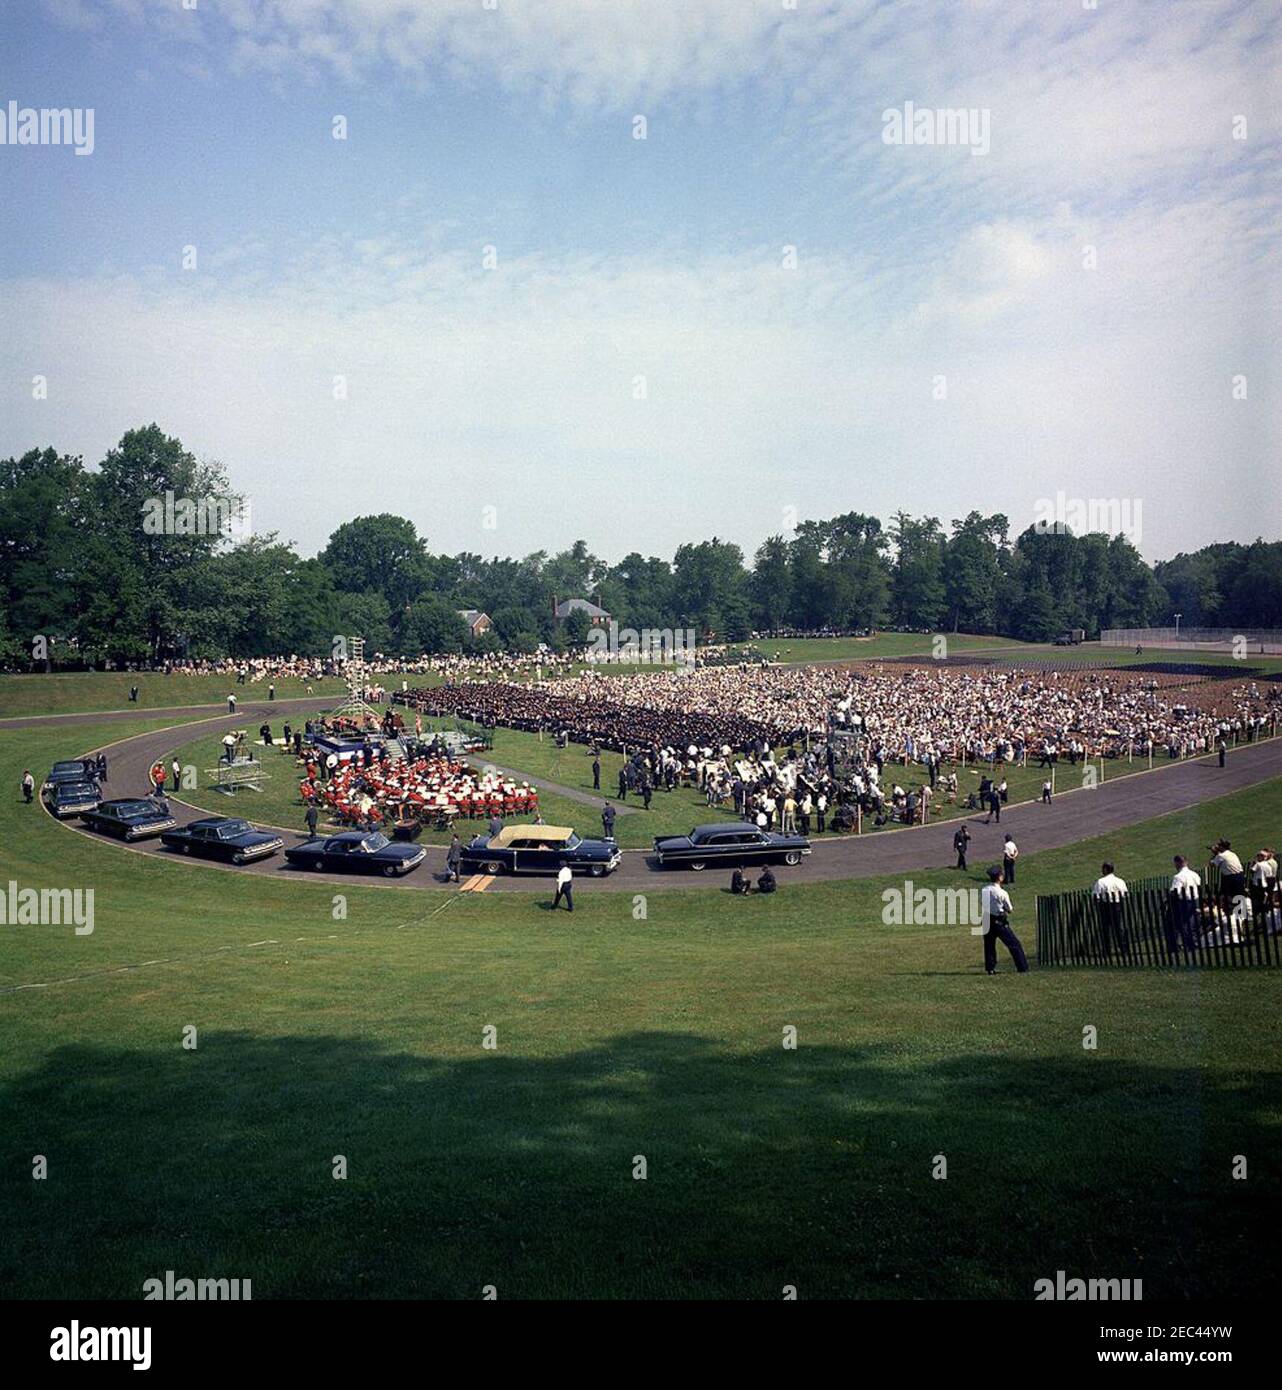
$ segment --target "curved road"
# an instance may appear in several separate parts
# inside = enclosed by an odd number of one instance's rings
[[[1282,737],[1231,751],[1226,769],[1219,769],[1215,756],[1178,763],[1155,762],[1155,770],[1109,781],[1094,789],[1058,793],[1052,806],[1030,803],[1006,809],[1001,824],[986,825],[978,814],[965,819],[971,830],[973,863],[999,859],[1002,835],[1012,829],[1024,854],[1062,847],[1150,818],[1193,807],[1205,801],[1282,775]],[[797,868],[776,870],[789,881],[811,882],[863,878],[953,865],[952,837],[959,819],[927,826],[865,835],[814,837],[812,854]],[[174,730],[211,732],[237,727],[253,727],[265,717],[315,710],[315,698],[243,704],[235,716],[215,715],[202,720],[182,719],[175,725],[105,745],[109,760],[108,794],[115,797],[146,793],[151,764],[174,749]],[[719,883],[723,872],[699,875],[657,870],[646,850],[625,850],[620,869],[606,880],[589,880],[593,890],[626,892]],[[444,872],[444,848],[428,847],[427,869],[398,880],[306,873],[306,880],[368,883],[398,889],[454,889],[435,876]],[[237,868],[173,854],[154,841],[128,846],[111,839],[113,847],[225,872],[305,876],[285,866],[283,856]],[[58,723],[98,723],[194,713],[190,708],[81,714],[58,717]],[[496,878],[491,888],[504,891],[548,891],[548,879]],[[170,803],[180,824],[212,814],[170,797]],[[0,720],[0,728],[48,727],[49,718]],[[68,831],[102,839],[77,823],[60,822]]]

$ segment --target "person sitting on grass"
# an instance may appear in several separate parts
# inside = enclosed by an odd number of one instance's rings
[[[759,878],[757,884],[757,891],[764,894],[776,892],[777,881],[770,867],[766,866]]]
[[[733,895],[748,895],[751,890],[751,884],[749,879],[745,874],[742,866],[738,866],[733,872],[730,886],[730,890]]]

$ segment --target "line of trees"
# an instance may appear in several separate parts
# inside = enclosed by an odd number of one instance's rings
[[[1282,627],[1282,542],[1222,543],[1149,567],[1126,537],[1029,528],[1012,541],[1006,516],[974,511],[944,527],[939,518],[897,513],[885,529],[878,518],[856,512],[799,524],[791,537],[770,536],[747,564],[740,547],[716,538],[680,544],[671,560],[633,553],[611,566],[580,541],[561,553],[537,552],[520,559],[432,553],[410,520],[386,513],[342,522],[318,556],[305,559],[273,533],[233,541],[184,517],[183,500],[217,498],[237,504],[222,466],[200,461],[155,425],[128,432],[95,469],[49,447],[0,462],[0,662],[29,665],[37,638],[46,638],[53,663],[156,662],[170,658],[329,652],[334,633],[362,633],[376,650],[407,655],[480,649],[532,650],[541,641],[560,649],[586,637],[586,617],[555,623],[553,598],[590,597],[626,627],[689,628],[735,641],[764,630],[897,628],[1001,634],[1040,642],[1066,629],[1161,625],[1179,611],[1186,626]],[[475,640],[458,611],[472,607],[489,613],[494,629]],[[168,498],[163,524],[156,524],[157,500]]]

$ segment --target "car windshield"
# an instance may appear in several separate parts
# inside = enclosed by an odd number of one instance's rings
[[[218,829],[219,837],[225,839],[234,838],[247,832],[249,828],[245,821],[229,821]]]
[[[74,761],[60,761],[55,763],[51,770],[54,773],[67,773],[72,772],[84,774],[84,765],[80,760]]]
[[[576,833],[572,833],[565,842],[565,848],[572,849],[578,847],[582,842],[581,837]]]
[[[154,804],[144,801],[134,801],[121,804],[116,808],[116,813],[123,818],[152,815],[157,809]]]
[[[362,843],[361,847],[363,852],[374,853],[389,845],[390,841],[380,833],[374,833],[367,837]]]
[[[91,784],[83,783],[65,784],[60,788],[60,794],[68,797],[85,796],[94,796],[94,788]]]

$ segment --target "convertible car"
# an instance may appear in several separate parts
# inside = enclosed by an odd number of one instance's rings
[[[389,877],[406,874],[418,866],[426,856],[426,849],[412,844],[394,843],[381,833],[355,830],[343,832],[323,840],[308,841],[285,850],[286,861],[295,867],[329,871],[379,873]]]
[[[96,808],[100,801],[100,791],[97,783],[91,781],[57,782],[45,792],[48,810],[58,819],[81,815]]]
[[[542,825],[514,825],[504,827],[497,835],[476,837],[461,851],[460,872],[496,875],[501,873],[554,874],[565,864],[574,872],[600,877],[615,870],[621,861],[621,854],[615,840],[583,839],[571,828]]]
[[[696,826],[688,836],[655,838],[655,853],[661,867],[686,867],[700,871],[711,864],[729,868],[773,862],[794,865],[811,852],[810,841],[804,837],[761,830],[745,822]]]
[[[205,818],[162,834],[161,841],[167,847],[188,854],[197,854],[238,865],[272,855],[282,848],[284,842],[279,836],[255,830],[246,820],[231,818]]]
[[[175,827],[177,822],[171,814],[151,799],[140,798],[102,801],[94,809],[81,814],[82,822],[91,829],[116,836],[126,841],[133,841],[156,836]]]

